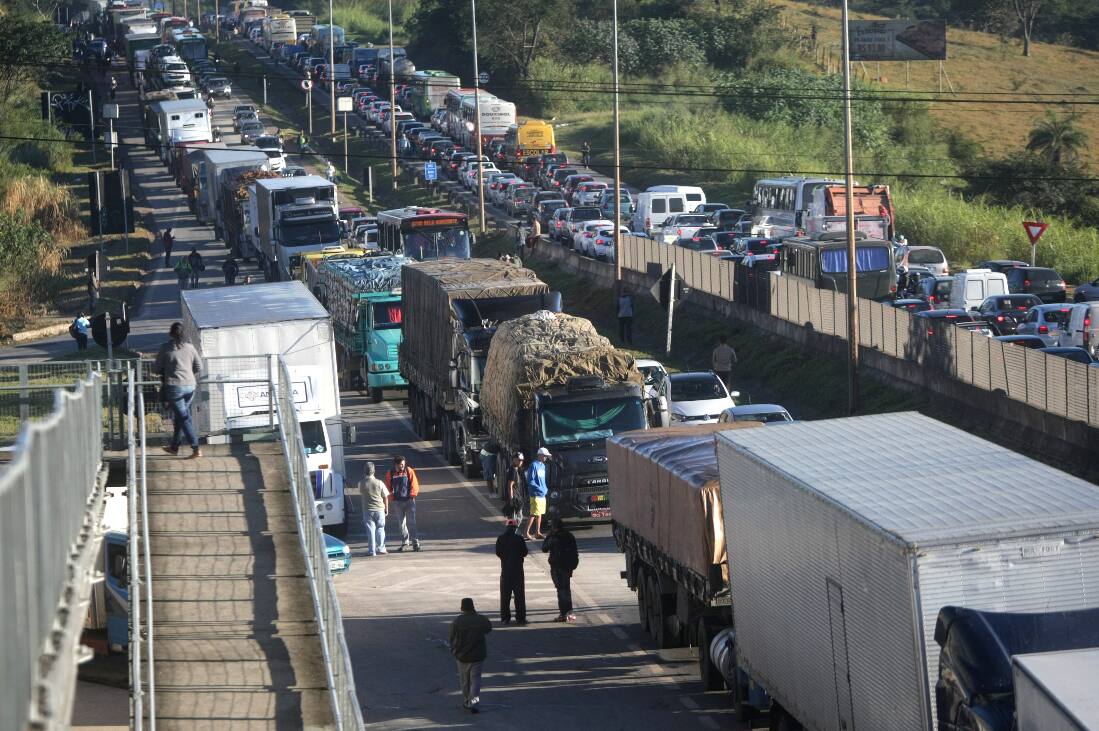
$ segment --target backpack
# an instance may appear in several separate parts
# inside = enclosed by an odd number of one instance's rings
[[[579,556],[578,551],[574,537],[569,534],[562,533],[562,535],[568,535],[571,540],[558,537],[556,551],[559,564],[564,569],[570,571],[575,571],[579,563]]]

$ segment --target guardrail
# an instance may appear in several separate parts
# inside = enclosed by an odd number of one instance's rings
[[[359,730],[365,727],[357,699],[350,658],[343,627],[342,616],[330,573],[322,529],[314,507],[314,499],[305,459],[305,451],[293,401],[292,382],[285,361],[278,359],[275,407],[283,446],[288,464],[288,474],[297,525],[322,643],[333,714],[337,729]]]
[[[99,375],[85,370],[71,390],[55,386],[52,392],[52,410],[35,421],[23,421],[6,465],[0,466],[0,588],[0,647],[4,648],[4,660],[0,665],[0,729],[22,729],[31,724],[53,728],[67,727],[75,686],[76,662],[94,562],[103,497],[101,478],[102,438],[101,394],[103,383]]]

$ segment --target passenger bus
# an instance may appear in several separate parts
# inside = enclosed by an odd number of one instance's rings
[[[486,146],[491,139],[504,138],[509,127],[516,123],[516,109],[514,104],[481,91],[479,101],[481,143]],[[462,123],[461,136],[467,149],[474,149],[476,145],[476,127],[475,122],[478,104],[471,94],[469,97],[463,100],[461,109]]]
[[[818,288],[843,293],[847,292],[848,252],[845,231],[822,234],[818,237],[791,237],[784,240],[782,250],[782,272],[809,280]],[[856,273],[858,297],[873,300],[886,300],[895,295],[897,288],[897,275],[891,241],[868,238],[860,232],[856,232]]]
[[[406,207],[379,212],[377,218],[380,249],[394,253],[402,253],[406,256],[420,261],[450,258],[470,259],[471,245],[467,216],[463,213],[437,209],[414,207]]]
[[[163,43],[171,43],[171,35],[174,30],[181,29],[186,29],[190,27],[190,22],[185,18],[177,16],[168,16],[158,19],[158,32],[161,34]]]
[[[506,161],[514,163],[521,162],[525,157],[557,153],[553,124],[540,120],[528,120],[509,126],[504,136],[505,142],[503,151]]]
[[[156,46],[161,44],[161,38],[158,34],[152,33],[143,33],[139,34],[129,34],[124,37],[124,49],[128,63],[132,69],[134,64],[135,56],[138,51],[146,50],[150,50]]]
[[[275,44],[295,44],[297,40],[297,28],[295,19],[287,15],[267,16],[262,23],[264,47],[270,52]]]
[[[178,56],[186,63],[190,64],[196,61],[206,59],[208,54],[207,42],[204,36],[196,30],[189,28],[187,29],[177,29],[172,31],[170,40],[166,41],[175,46]]]
[[[804,235],[811,237],[821,233],[846,230],[844,181],[832,179],[785,177],[758,181],[753,189],[753,234],[773,238]],[[862,186],[856,182],[853,189],[855,203],[856,229],[865,233],[868,238],[892,239],[894,224],[892,202],[888,186],[876,185]]]
[[[446,71],[434,70],[419,70],[414,72],[410,81],[411,91],[410,104],[412,113],[421,119],[429,119],[435,110],[442,106],[449,91],[460,87],[460,78]]]
[[[459,88],[448,91],[444,97],[443,106],[447,110],[446,120],[447,132],[457,142],[461,142],[461,132],[463,125],[461,114],[462,103],[467,98],[471,98],[474,92],[473,88]]]

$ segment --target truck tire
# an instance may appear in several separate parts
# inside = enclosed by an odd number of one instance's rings
[[[636,590],[639,619],[639,623],[642,633],[646,634],[650,634],[649,619],[649,610],[647,596],[648,589],[647,578],[643,568],[638,568],[636,575]]]
[[[445,414],[441,414],[439,418],[441,436],[443,440],[444,451],[448,464],[452,466],[460,466],[464,463],[460,451],[460,441],[454,423],[455,420],[447,418]]]
[[[718,669],[713,665],[710,653],[710,645],[715,634],[704,616],[697,621],[697,639],[698,659],[700,680],[705,691],[715,691],[724,689],[724,681]]]
[[[378,387],[371,387],[370,392],[371,398],[373,403],[377,404],[383,402],[384,393],[382,388]]]

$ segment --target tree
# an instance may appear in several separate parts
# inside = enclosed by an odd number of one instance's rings
[[[51,64],[62,64],[71,57],[71,46],[69,41],[50,21],[18,16],[5,16],[0,28],[0,57],[5,60],[0,66],[0,109],[5,109],[17,94],[29,84],[43,77]]]
[[[1046,0],[1011,0],[1014,11],[1019,21],[1020,27],[1024,42],[1023,51],[1023,55],[1028,58],[1031,54],[1030,45],[1034,23],[1045,1]]]
[[[1033,128],[1029,134],[1026,150],[1043,156],[1049,165],[1054,168],[1060,168],[1077,160],[1080,150],[1087,145],[1088,135],[1076,125],[1077,115],[1058,116],[1052,113],[1047,113],[1046,117]]]

